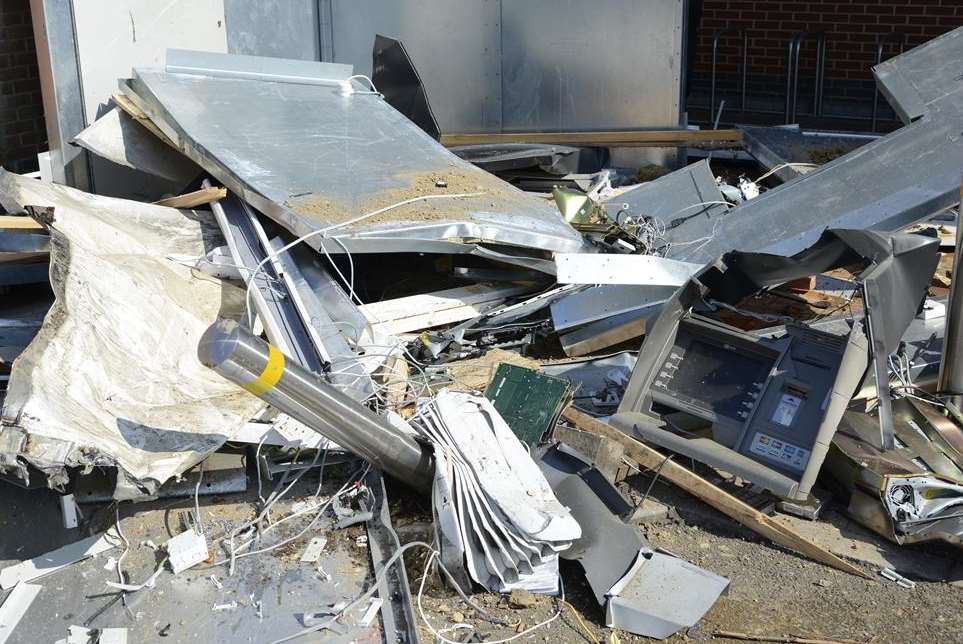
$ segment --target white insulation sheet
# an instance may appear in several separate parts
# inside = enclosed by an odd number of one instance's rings
[[[31,206],[44,209],[51,233],[51,282],[56,298],[37,337],[13,363],[0,432],[23,431],[37,439],[23,442],[18,456],[51,473],[64,465],[115,464],[137,481],[161,483],[191,467],[240,430],[264,404],[202,365],[195,354],[201,333],[219,316],[238,317],[243,303],[243,291],[167,258],[171,255],[200,256],[224,242],[210,214],[98,196],[4,172],[0,176],[0,200],[9,211]],[[13,454],[1,454],[8,465]],[[46,445],[31,451],[33,444]]]

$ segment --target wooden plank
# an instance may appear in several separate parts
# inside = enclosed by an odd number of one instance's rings
[[[636,461],[640,466],[653,470],[660,469],[660,476],[666,479],[750,529],[779,545],[836,569],[867,579],[873,578],[856,566],[835,555],[755,509],[684,467],[670,460],[663,454],[613,427],[569,406],[562,415],[581,429],[604,436],[621,444],[627,457]]]
[[[226,189],[222,187],[208,187],[199,190],[184,194],[159,200],[154,204],[176,208],[189,209],[215,202],[226,197],[227,193]]]
[[[386,361],[384,369],[386,392],[386,404],[387,408],[398,411],[407,404],[406,398],[408,389],[409,366],[405,356],[394,354]]]
[[[44,232],[47,230],[39,223],[29,216],[3,215],[0,218],[0,230],[18,230],[29,231]]]
[[[362,305],[360,309],[372,324],[373,328],[382,332],[392,334],[399,334],[466,320],[481,314],[494,303],[500,303],[508,297],[530,291],[530,287],[517,285],[493,286],[478,284],[469,286]]]
[[[122,94],[115,94],[110,98],[116,105],[153,134],[174,149],[180,151],[173,141],[156,126],[147,114],[146,114],[126,96]]]
[[[583,145],[609,147],[656,147],[697,146],[701,144],[716,144],[725,143],[741,145],[743,139],[741,129],[702,130],[670,129],[666,130],[572,132],[483,133],[451,134],[442,135],[441,142],[446,147],[466,145],[519,143],[567,145]]]

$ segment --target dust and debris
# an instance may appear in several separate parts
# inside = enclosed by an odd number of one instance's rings
[[[366,219],[357,225],[366,226],[390,223],[425,222],[471,218],[474,213],[497,210],[504,211],[514,208],[532,208],[531,198],[509,184],[492,175],[474,168],[449,167],[443,170],[436,170],[398,173],[392,178],[400,187],[386,190],[354,207],[314,193],[290,197],[284,205],[299,214],[317,217],[335,224],[411,199],[427,196],[484,193],[477,196],[444,200],[421,201],[405,205]]]

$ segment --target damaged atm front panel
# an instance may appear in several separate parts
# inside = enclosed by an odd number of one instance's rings
[[[830,333],[799,323],[788,324],[778,337],[759,338],[707,316],[720,301],[731,304],[761,288],[860,261],[871,265],[862,273],[863,283],[900,273],[907,292],[876,312],[876,319],[890,321],[892,336],[899,337],[903,329],[895,328],[912,318],[936,261],[936,241],[911,235],[888,235],[864,231],[829,231],[816,245],[790,258],[760,254],[730,253],[700,272],[669,301],[648,335],[622,402],[611,423],[650,442],[750,480],[787,499],[807,499],[845,409],[866,374],[873,353],[864,324],[854,324],[843,334]],[[881,347],[883,361],[894,348]]]

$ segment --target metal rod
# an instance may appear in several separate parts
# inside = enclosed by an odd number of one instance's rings
[[[937,387],[937,392],[952,395],[952,406],[959,410],[963,389],[963,279],[957,280],[956,276],[963,275],[960,271],[963,267],[963,219],[958,212],[963,206],[958,206],[956,233],[956,250],[954,254],[953,273],[954,279],[951,283],[945,318],[945,331],[942,356]],[[963,182],[961,182],[960,198],[963,203]]]
[[[784,118],[785,124],[791,124],[790,116],[791,112],[793,68],[793,54],[795,41],[798,35],[795,35],[789,40],[787,61],[786,86]]]
[[[826,55],[826,38],[824,34],[819,34],[817,38],[817,61],[816,78],[814,90],[813,109],[813,114],[818,117],[822,115],[822,109],[824,90]]]
[[[791,122],[795,123],[797,121],[798,109],[799,86],[800,80],[800,63],[802,52],[802,48],[805,38],[802,34],[796,39],[794,50],[794,67],[793,92],[791,118]]]
[[[317,375],[288,359],[277,349],[235,322],[222,319],[210,327],[201,338],[198,349],[198,357],[201,363],[343,447],[352,451],[393,476],[423,491],[430,490],[434,465],[430,450],[424,448],[410,436],[325,382]]]
[[[743,41],[743,50],[741,84],[740,111],[745,111],[747,107],[747,86],[748,64],[749,38],[748,30],[744,28],[742,29]]]
[[[740,90],[742,101],[739,109],[745,108],[746,82],[746,75],[748,55],[748,33],[744,26],[734,25],[729,25],[715,32],[713,37],[712,46],[712,56],[709,109],[710,117],[715,113],[716,107],[715,101],[717,82],[718,45],[722,36],[728,33],[732,33],[741,34],[743,38],[743,57],[742,84]]]

